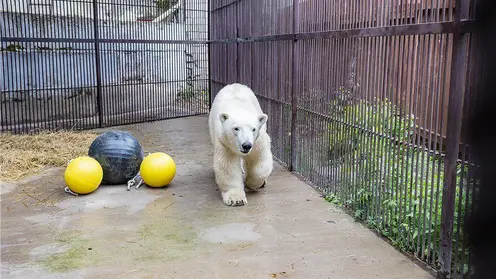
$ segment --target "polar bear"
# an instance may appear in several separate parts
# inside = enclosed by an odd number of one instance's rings
[[[262,110],[256,96],[249,87],[235,82],[226,86],[220,90],[213,101],[209,117],[209,131],[214,150],[214,159],[213,163],[216,182],[220,190],[223,201],[228,206],[242,206],[248,204],[245,192],[245,187],[251,190],[256,190],[265,186],[267,179],[273,170],[273,159],[271,149],[271,140],[267,132],[266,124],[268,117]]]

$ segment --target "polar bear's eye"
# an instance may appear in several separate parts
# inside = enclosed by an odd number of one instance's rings
[[[237,128],[234,128],[235,131],[239,131],[239,128],[235,127]]]
[[[257,129],[253,128],[253,132],[257,131],[255,130]]]

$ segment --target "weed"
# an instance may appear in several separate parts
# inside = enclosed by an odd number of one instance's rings
[[[413,253],[421,259],[435,265],[440,245],[442,198],[442,192],[444,177],[444,161],[442,157],[423,146],[415,146],[411,144],[414,135],[413,131],[417,128],[414,115],[405,115],[387,100],[375,102],[358,101],[345,106],[335,115],[336,119],[329,126],[330,133],[329,164],[335,169],[338,182],[335,193],[330,193],[326,198],[329,202],[352,210],[354,217],[363,221],[369,227],[379,232],[402,250]],[[468,179],[468,168],[459,164],[455,205],[454,230],[453,235],[464,236],[463,225],[466,209],[470,208],[471,192],[466,190],[467,186],[478,182]],[[453,262],[457,270],[467,271],[468,252],[464,251],[462,243],[463,237],[453,237]]]

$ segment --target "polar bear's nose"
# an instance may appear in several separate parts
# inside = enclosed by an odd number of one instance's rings
[[[252,144],[248,142],[242,144],[243,151],[246,151],[247,152],[251,150],[252,146]]]

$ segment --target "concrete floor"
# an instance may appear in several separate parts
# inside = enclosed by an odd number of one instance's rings
[[[178,169],[176,178],[169,187],[161,189],[142,188],[128,192],[124,186],[104,186],[88,196],[73,197],[64,193],[63,169],[56,169],[14,185],[2,185],[1,208],[1,278],[168,278],[248,278],[252,279],[277,278],[313,279],[332,278],[435,278],[341,211],[323,200],[316,191],[277,165],[268,185],[263,191],[248,195],[248,206],[234,208],[223,205],[215,184],[211,164],[212,153],[208,137],[206,117],[194,117],[118,128],[131,131],[141,142],[147,152],[164,151],[175,157]]]

